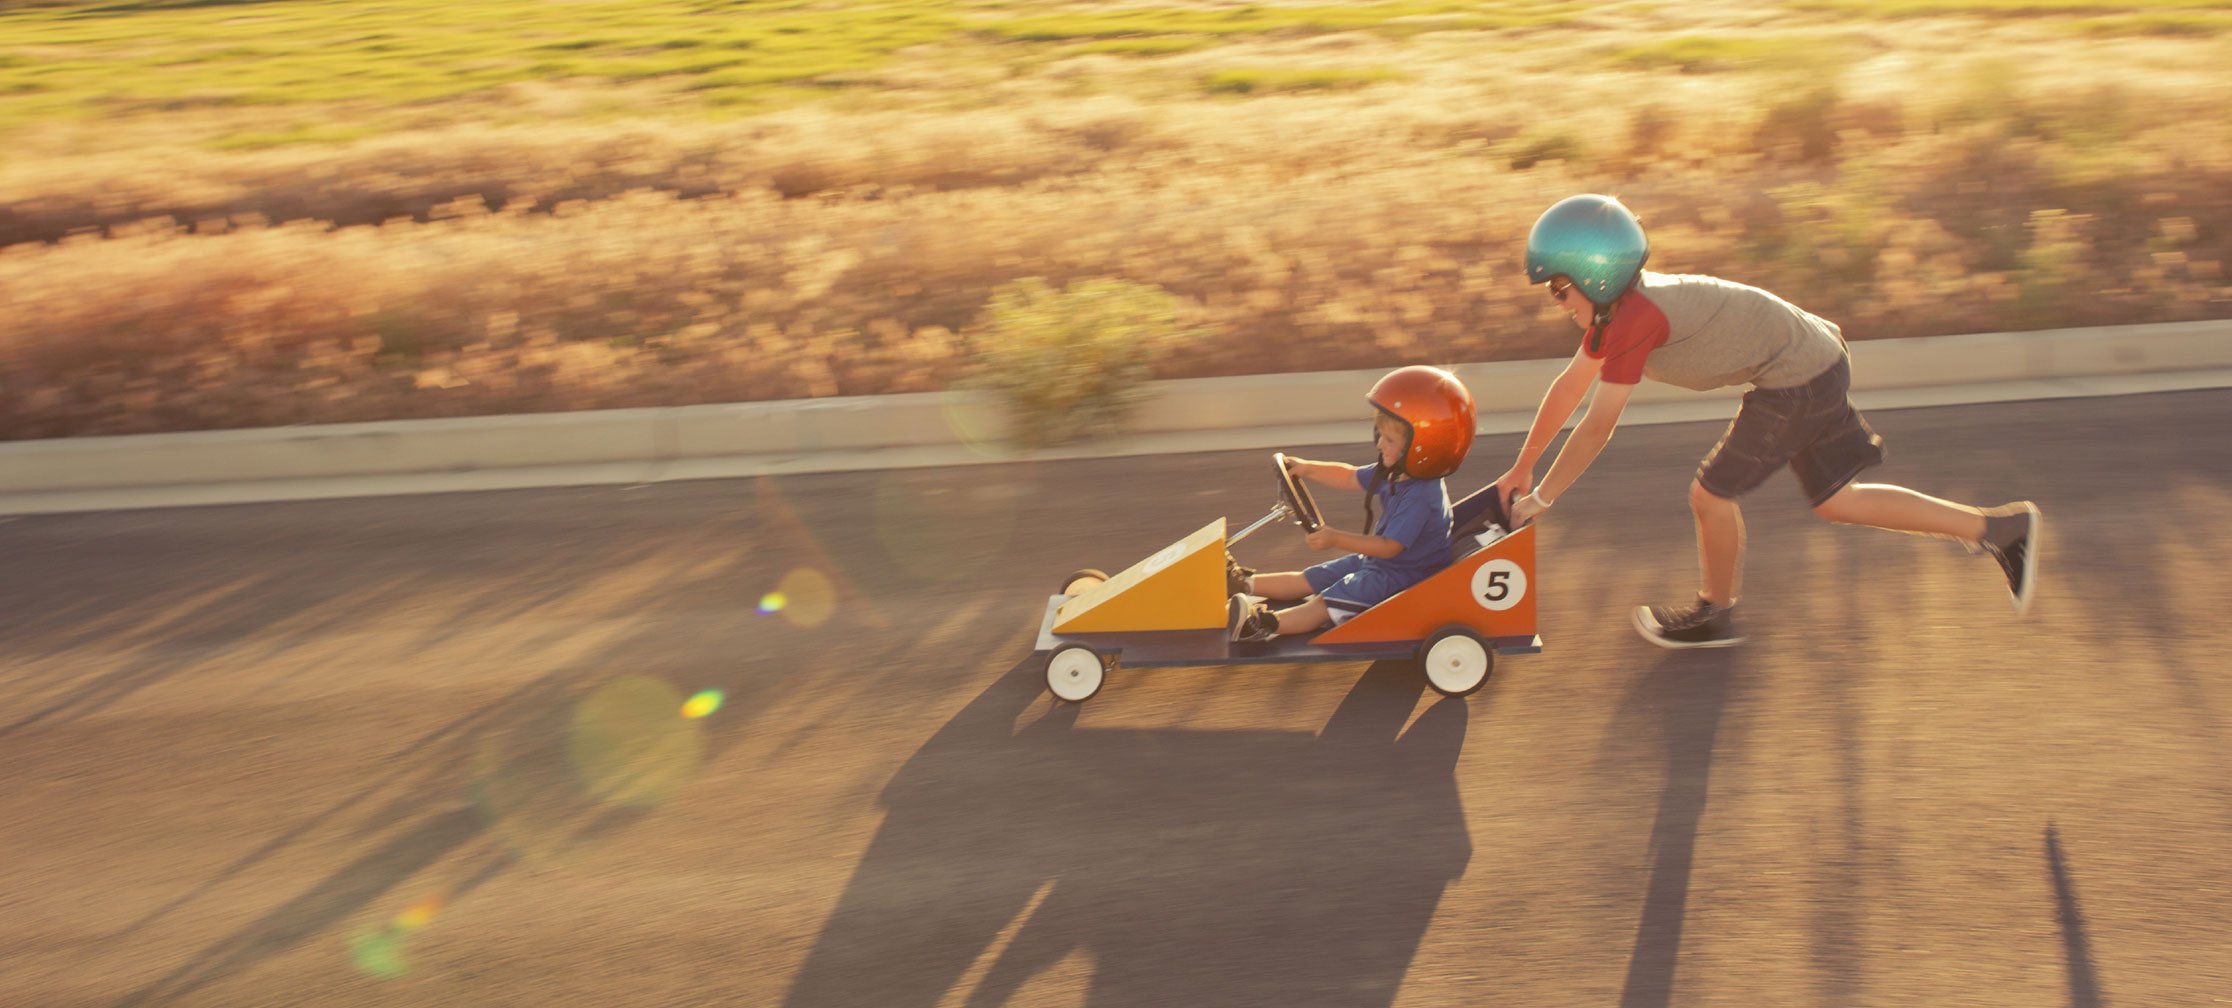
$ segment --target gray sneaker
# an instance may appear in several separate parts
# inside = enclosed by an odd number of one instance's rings
[[[2025,500],[1985,510],[1986,534],[1979,544],[1981,551],[1997,560],[2007,578],[2012,604],[2018,615],[2027,614],[2038,572],[2042,527],[2042,514],[2036,505]]]
[[[1732,646],[1745,640],[1734,630],[1731,607],[1714,606],[1701,597],[1687,605],[1638,606],[1633,613],[1634,623],[1639,633],[1654,644],[1671,649]]]
[[[1243,593],[1234,593],[1228,601],[1228,623],[1229,639],[1234,642],[1251,642],[1268,640],[1278,635],[1278,619],[1268,606]]]

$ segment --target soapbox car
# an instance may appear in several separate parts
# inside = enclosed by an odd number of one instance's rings
[[[1047,600],[1034,652],[1047,654],[1046,674],[1049,691],[1064,701],[1081,702],[1097,694],[1109,674],[1122,666],[1153,667],[1417,659],[1432,689],[1449,696],[1468,696],[1487,680],[1496,654],[1538,654],[1543,646],[1536,629],[1534,528],[1512,529],[1493,484],[1453,504],[1453,563],[1417,584],[1331,628],[1256,642],[1232,642],[1228,630],[1225,562],[1229,545],[1284,517],[1311,532],[1325,524],[1308,487],[1288,470],[1284,454],[1273,454],[1280,497],[1268,514],[1229,538],[1221,517],[1117,574],[1085,569],[1072,573]]]

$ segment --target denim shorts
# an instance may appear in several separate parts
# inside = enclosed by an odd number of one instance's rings
[[[1794,473],[1809,504],[1818,507],[1866,469],[1886,459],[1882,441],[1849,400],[1850,369],[1848,356],[1814,379],[1798,386],[1772,389],[1754,388],[1744,394],[1738,413],[1719,442],[1700,465],[1696,479],[1707,491],[1724,499],[1735,499],[1756,488],[1786,463]]]
[[[1327,603],[1329,619],[1336,625],[1417,583],[1414,579],[1407,579],[1376,565],[1367,565],[1361,554],[1349,554],[1310,567],[1302,571],[1312,590]]]

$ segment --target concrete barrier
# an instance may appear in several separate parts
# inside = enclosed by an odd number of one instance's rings
[[[999,405],[979,395],[957,393],[835,398],[695,406],[0,442],[0,513],[125,506],[176,499],[193,502],[373,493],[385,478],[480,474],[476,480],[416,480],[408,489],[478,488],[708,477],[756,472],[960,463],[1012,457],[997,447],[1003,422]],[[2039,385],[2077,378],[2171,376],[2191,387],[2232,384],[2210,373],[2232,369],[2232,321],[2199,322],[1868,341],[1853,344],[1856,399],[1893,390],[2003,386],[1999,399],[2087,393]],[[1380,370],[1154,381],[1128,435],[1032,457],[1067,457],[1330,443],[1363,423],[1362,397]],[[1522,429],[1562,359],[1454,365],[1483,408],[1483,432]],[[1631,421],[1723,415],[1739,388],[1701,394],[1646,381],[1631,400]],[[243,488],[221,493],[120,495],[154,489],[221,485]],[[305,492],[298,484],[319,480],[349,480],[327,492]],[[1906,397],[1896,404],[1963,400],[1961,393],[1933,399]]]

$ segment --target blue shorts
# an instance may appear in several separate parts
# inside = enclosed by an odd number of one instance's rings
[[[1409,579],[1378,566],[1368,566],[1362,554],[1348,554],[1339,558],[1307,568],[1303,573],[1311,589],[1327,603],[1330,618],[1337,624],[1389,598],[1414,584],[1417,579]]]

